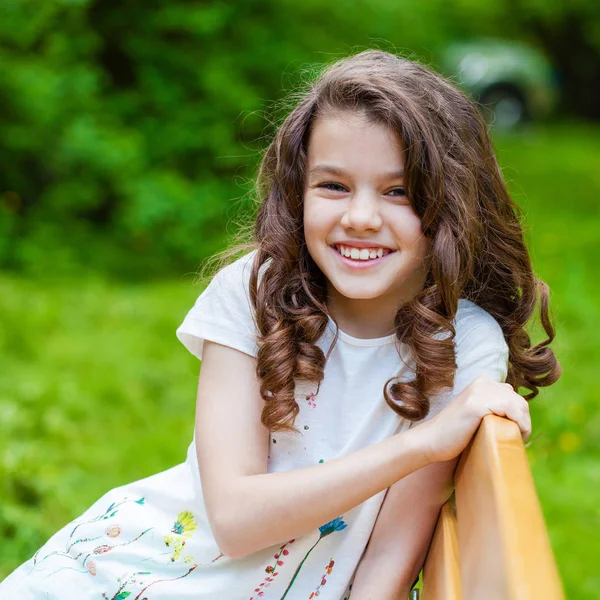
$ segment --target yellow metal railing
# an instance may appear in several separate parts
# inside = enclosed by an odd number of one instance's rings
[[[564,600],[564,595],[519,428],[513,421],[494,415],[488,415],[483,419],[478,431],[460,458],[455,474],[455,491],[452,497],[442,508],[423,570],[423,587],[420,600]]]

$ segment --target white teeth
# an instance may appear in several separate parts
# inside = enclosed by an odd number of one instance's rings
[[[356,260],[370,260],[379,258],[390,253],[390,251],[382,248],[374,249],[360,249],[352,247],[341,246],[337,246],[337,250],[344,256]]]

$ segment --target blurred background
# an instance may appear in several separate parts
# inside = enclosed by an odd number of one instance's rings
[[[252,182],[260,155],[285,108],[282,99],[310,76],[312,66],[367,48],[379,48],[420,60],[451,78],[478,101],[487,119],[509,189],[526,214],[527,238],[537,274],[550,285],[558,335],[554,346],[565,372],[561,381],[531,402],[534,431],[527,452],[568,599],[600,599],[600,427],[598,374],[600,330],[600,283],[596,278],[600,224],[600,4],[593,0],[458,0],[396,1],[250,0],[239,2],[167,0],[3,0],[0,5],[0,579],[29,557],[46,539],[109,489],[181,463],[192,437],[198,362],[176,341],[175,330],[201,290],[193,276],[201,262],[226,246],[238,224],[252,218]]]

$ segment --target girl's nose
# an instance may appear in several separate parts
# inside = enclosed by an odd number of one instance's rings
[[[367,194],[357,194],[352,196],[347,204],[341,220],[341,223],[344,228],[356,230],[378,230],[382,224],[382,220],[379,211],[378,201]]]

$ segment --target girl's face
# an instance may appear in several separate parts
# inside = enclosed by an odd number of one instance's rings
[[[400,306],[408,301],[422,289],[426,274],[425,262],[429,249],[429,241],[422,232],[420,219],[414,211],[405,193],[403,176],[404,151],[400,137],[388,126],[368,122],[360,113],[335,113],[334,115],[317,119],[313,125],[308,144],[307,171],[304,193],[304,230],[308,251],[329,282],[329,299],[338,308],[350,313],[354,310],[383,310],[392,317]],[[351,251],[351,258],[341,256]],[[367,255],[369,260],[360,260]]]

